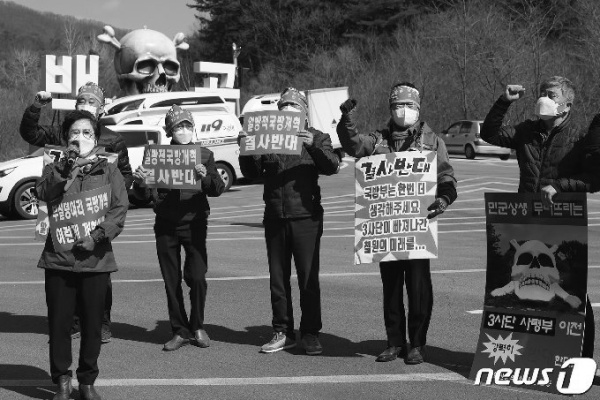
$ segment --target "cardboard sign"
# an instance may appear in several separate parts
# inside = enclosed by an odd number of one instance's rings
[[[337,140],[337,135],[336,128],[341,115],[339,105],[349,98],[348,87],[339,87],[337,88],[329,88],[309,90],[306,91],[307,99],[309,107],[308,111],[310,124],[314,128],[330,135],[333,141]],[[336,147],[334,142],[334,148]]]
[[[154,188],[183,189],[195,189],[200,190],[201,186],[201,182],[196,179],[195,165],[201,164],[201,145],[148,145],[145,147],[142,167],[148,172],[144,183],[149,187]]]
[[[427,207],[434,202],[437,185],[437,164],[436,153],[431,151],[408,151],[364,157],[355,162],[356,192],[355,233],[355,264],[408,259],[436,258],[438,253],[437,219],[429,220]]]
[[[70,251],[77,240],[83,237],[89,236],[96,226],[103,222],[104,218],[110,207],[111,203],[111,191],[110,184],[102,187],[88,191],[64,196],[63,198],[48,204],[48,213],[50,232],[53,242],[55,250],[58,252]]]
[[[244,131],[249,135],[241,142],[240,155],[282,154],[300,154],[302,150],[302,139],[297,136],[298,132],[303,131],[305,126],[306,116],[304,112],[282,111],[267,110],[247,113],[244,119]]]
[[[46,241],[49,230],[48,206],[45,202],[38,200],[38,213],[35,228],[35,241]],[[44,168],[48,164],[58,162],[66,156],[66,148],[61,146],[51,145],[47,145],[44,147],[43,160],[43,164]],[[104,151],[100,151],[95,154],[100,158],[105,158],[109,163],[113,163],[117,162],[118,156],[117,154]]]
[[[588,261],[587,206],[585,193],[558,194],[554,198],[554,205],[550,208],[544,208],[539,194],[485,193],[487,229],[487,266],[484,310],[479,338],[470,377],[484,383],[489,381],[490,375],[501,369],[509,372],[506,385],[519,386],[547,392],[557,393],[557,377],[564,362],[573,357],[580,357],[584,327]],[[523,386],[523,378],[530,383]]]

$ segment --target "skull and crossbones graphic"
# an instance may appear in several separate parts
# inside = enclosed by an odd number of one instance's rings
[[[514,239],[509,242],[515,250],[511,274],[512,281],[505,286],[492,291],[491,295],[495,297],[513,293],[520,299],[548,302],[556,296],[560,297],[576,310],[582,303],[579,298],[566,292],[560,285],[560,276],[556,264],[555,252],[559,246],[555,245],[550,247],[538,240],[529,240],[520,245]]]
[[[104,26],[104,33],[97,36],[100,41],[111,45],[116,49],[114,60],[114,66],[121,89],[128,95],[147,93],[171,91],[173,85],[180,80],[180,64],[177,58],[177,49],[186,50],[190,47],[184,41],[185,35],[181,33],[176,34],[173,40],[159,32],[146,28],[131,31],[122,37],[120,41],[115,38],[115,30],[110,26]]]

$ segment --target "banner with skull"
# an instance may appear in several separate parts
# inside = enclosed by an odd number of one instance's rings
[[[532,381],[530,388],[543,391],[558,393],[556,389],[557,376],[561,366],[568,359],[581,356],[587,289],[588,255],[587,206],[585,193],[558,194],[552,207],[543,207],[540,194],[485,193],[487,230],[487,266],[484,308],[480,335],[470,377],[475,380],[478,371],[487,368],[495,371],[504,368],[526,372],[554,369],[547,379],[532,379],[532,376],[521,377],[510,384],[520,386],[523,379]]]

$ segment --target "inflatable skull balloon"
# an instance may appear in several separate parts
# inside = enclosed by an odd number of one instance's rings
[[[177,49],[186,50],[190,47],[184,41],[184,33],[177,33],[172,41],[162,33],[149,29],[140,29],[129,32],[119,40],[116,39],[114,29],[109,26],[104,26],[104,33],[98,36],[99,40],[113,46],[116,50],[114,58],[114,65],[120,87],[127,95],[131,95],[143,93],[166,92],[171,90],[174,84],[180,80],[180,64],[177,58]]]
[[[499,296],[514,292],[518,299],[548,302],[556,296],[560,297],[575,309],[581,305],[581,300],[577,297],[569,294],[559,285],[560,281],[560,277],[559,272],[556,266],[555,252],[558,246],[549,247],[541,241],[535,240],[529,240],[520,245],[514,239],[509,242],[515,250],[514,258],[511,275],[512,281],[504,287],[496,289],[491,292],[492,296]]]

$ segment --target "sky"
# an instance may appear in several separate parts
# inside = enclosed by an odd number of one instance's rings
[[[39,11],[73,16],[79,18],[96,20],[117,28],[128,29],[138,29],[146,27],[163,33],[169,37],[174,37],[176,33],[183,32],[188,36],[198,27],[194,16],[196,12],[185,5],[193,3],[193,0],[8,0]]]

